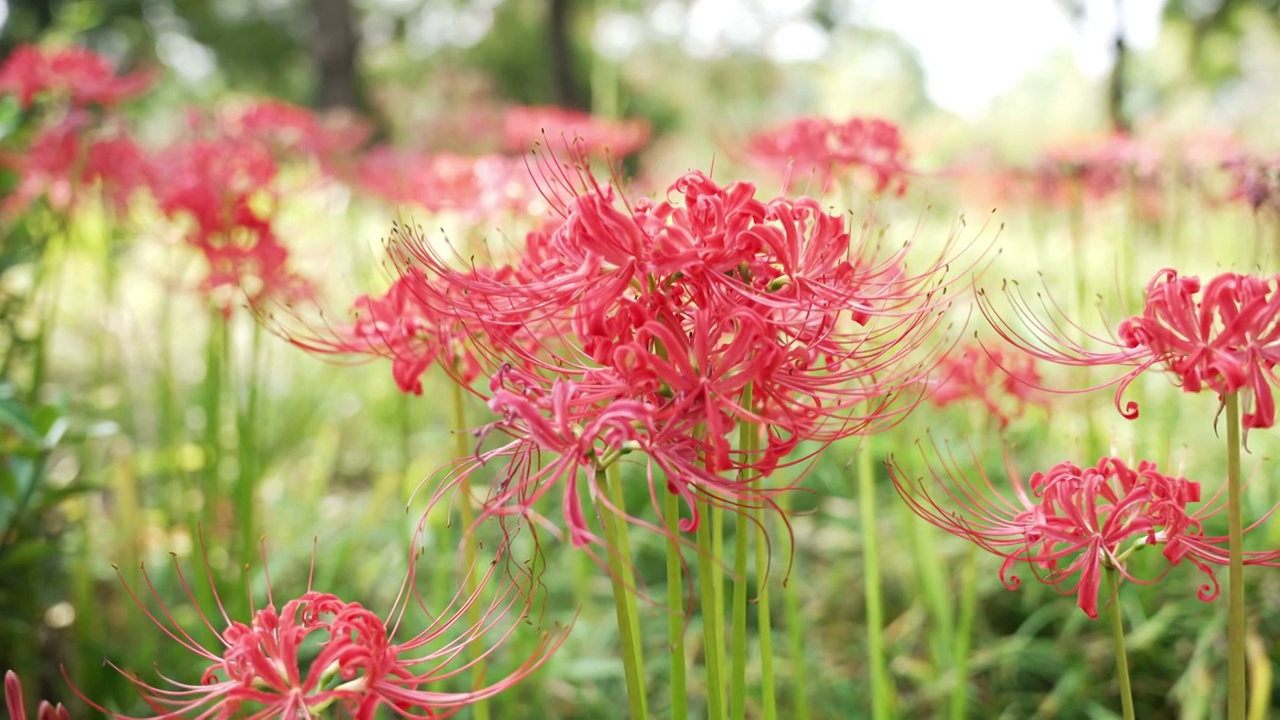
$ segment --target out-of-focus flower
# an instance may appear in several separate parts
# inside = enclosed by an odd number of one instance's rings
[[[1037,200],[1054,205],[1066,205],[1087,200],[1098,201],[1133,190],[1137,208],[1145,218],[1158,218],[1163,204],[1164,158],[1158,148],[1151,143],[1127,134],[1119,133],[1095,140],[1083,140],[1047,150],[1033,169],[1026,171],[1010,171],[1016,181],[1032,189]]]
[[[45,50],[32,45],[22,45],[15,49],[0,69],[0,94],[7,93],[16,94],[23,109],[29,108],[39,97],[62,99],[74,106],[98,105],[108,107],[146,92],[154,82],[155,74],[148,72],[140,72],[119,76],[105,58],[84,47],[72,47],[56,50]]]
[[[312,158],[326,166],[353,154],[367,142],[372,133],[372,126],[348,114],[335,114],[319,115],[310,110],[275,99],[261,99],[224,108],[216,116],[217,131],[220,135],[254,141],[266,146],[285,158],[302,156]]]
[[[980,346],[966,346],[950,353],[939,363],[934,378],[929,381],[931,387],[929,400],[938,407],[945,407],[954,403],[972,400],[980,403],[1002,428],[1008,425],[1010,420],[1022,414],[1028,405],[1047,405],[1046,399],[1037,389],[1042,383],[1034,358],[1028,355],[1005,352],[998,348],[986,349]]]
[[[871,176],[876,194],[890,189],[900,196],[905,191],[907,178],[911,173],[906,163],[907,156],[899,127],[882,119],[857,117],[841,122],[823,118],[801,117],[779,127],[759,132],[748,141],[746,149],[748,158],[755,164],[784,173],[788,186],[793,178],[805,178],[812,174],[818,179],[824,189],[831,180],[848,181],[855,171],[863,171]]]
[[[1240,154],[1223,162],[1223,167],[1230,173],[1233,186],[1226,199],[1244,201],[1255,211],[1265,210],[1280,213],[1280,156],[1267,157]]]
[[[642,149],[648,142],[651,130],[647,122],[637,119],[609,120],[585,113],[552,106],[517,106],[507,110],[504,117],[504,147],[507,152],[524,154],[537,144],[550,143],[552,152],[561,151],[561,143],[573,153],[582,153],[589,157],[621,159]]]
[[[68,210],[82,198],[86,190],[97,189],[112,208],[123,214],[135,192],[149,186],[151,174],[150,161],[130,137],[119,132],[102,131],[95,133],[91,117],[86,112],[76,111],[64,115],[58,122],[38,129],[28,146],[24,151],[0,154],[0,164],[13,170],[20,178],[19,185],[0,207],[5,215],[21,213],[35,200],[42,198],[53,208],[60,211]]]
[[[1228,564],[1227,537],[1205,535],[1204,520],[1222,510],[1216,496],[1195,511],[1190,507],[1202,501],[1199,483],[1161,473],[1153,462],[1140,461],[1135,468],[1114,457],[1103,457],[1094,466],[1081,468],[1070,462],[1062,462],[1043,472],[1034,472],[1026,482],[1010,470],[1008,481],[1014,496],[1009,499],[981,469],[978,480],[969,479],[952,454],[935,449],[936,461],[922,448],[928,471],[925,478],[913,480],[894,459],[887,464],[899,494],[919,517],[1004,559],[999,576],[1008,589],[1016,589],[1021,581],[1012,571],[1020,564],[1028,566],[1038,579],[1066,594],[1076,594],[1078,607],[1095,620],[1102,569],[1114,566],[1125,579],[1150,584],[1166,575],[1168,568],[1151,580],[1132,576],[1124,563],[1131,553],[1149,546],[1159,546],[1169,568],[1187,560],[1208,577],[1197,597],[1210,602],[1220,593],[1214,566]],[[1274,566],[1280,563],[1280,550],[1245,552],[1245,564]]]
[[[302,297],[310,291],[307,283],[288,268],[288,251],[280,242],[271,224],[276,202],[274,183],[279,168],[267,147],[249,139],[222,136],[179,143],[161,152],[156,161],[157,175],[152,190],[160,209],[171,219],[190,223],[185,240],[204,255],[210,267],[203,286],[224,313],[230,313],[236,292],[243,292],[251,303]]]
[[[480,219],[500,218],[511,215],[536,217],[545,213],[546,205],[524,159],[497,155],[465,156],[443,153],[425,153],[380,147],[363,154],[356,170],[356,184],[392,203],[416,205],[432,212],[451,211]]]
[[[1280,358],[1280,275],[1263,276],[1223,273],[1202,284],[1195,276],[1181,276],[1173,269],[1163,269],[1149,282],[1142,314],[1123,320],[1109,351],[1094,351],[1055,334],[1064,325],[1057,319],[1040,319],[1025,301],[1016,301],[1015,312],[1030,331],[1021,331],[999,316],[985,299],[979,305],[1002,336],[1036,358],[1055,363],[1078,366],[1130,366],[1134,369],[1108,384],[1117,383],[1115,405],[1125,418],[1137,418],[1139,410],[1135,402],[1122,403],[1124,391],[1144,370],[1162,365],[1185,392],[1197,393],[1207,388],[1221,396],[1236,392],[1244,394],[1244,428],[1268,428],[1274,424],[1276,415],[1273,385],[1279,382],[1274,369]]]
[[[4,693],[6,706],[10,720],[28,720],[20,679],[15,672],[9,670],[5,672],[4,685]],[[43,699],[36,708],[36,720],[69,720],[70,714],[62,704],[53,705]]]
[[[498,568],[506,566],[501,549],[473,592],[458,592],[448,606],[422,615],[428,626],[408,639],[396,640],[401,627],[418,620],[407,613],[422,606],[414,585],[414,558],[392,611],[384,618],[357,603],[311,588],[278,606],[268,577],[266,605],[252,610],[249,619],[231,619],[209,578],[218,613],[206,615],[176,561],[175,568],[202,627],[216,634],[217,642],[209,648],[179,623],[176,614],[164,605],[144,569],[149,591],[158,607],[154,610],[126,584],[138,608],[171,639],[207,664],[197,683],[188,683],[161,674],[161,687],[117,667],[136,687],[154,712],[146,718],[201,717],[312,717],[328,708],[339,708],[358,720],[373,720],[383,707],[399,717],[445,718],[478,701],[499,694],[534,672],[563,641],[566,632],[542,633],[529,657],[507,676],[483,688],[451,693],[439,685],[451,678],[470,678],[470,669],[480,662],[490,662],[503,642],[531,620],[531,577],[509,578],[486,602],[485,584],[499,577]],[[481,609],[468,627],[460,627],[469,610]],[[469,646],[494,640],[494,644],[477,653]],[[107,711],[86,697],[99,711]]]

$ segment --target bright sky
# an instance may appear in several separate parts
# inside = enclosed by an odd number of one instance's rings
[[[937,104],[967,115],[981,110],[991,99],[1015,85],[1026,73],[1054,53],[1068,49],[1084,73],[1097,77],[1111,70],[1117,6],[1123,6],[1127,43],[1138,50],[1150,48],[1157,40],[1164,0],[1086,0],[1085,23],[1076,26],[1056,0],[877,0],[861,17],[871,24],[895,31],[918,50],[927,75],[927,92]]]
[[[1052,54],[1066,50],[1072,54],[1085,74],[1099,76],[1110,70],[1117,5],[1123,8],[1127,39],[1134,49],[1148,49],[1156,42],[1164,0],[1085,0],[1086,14],[1083,23],[1074,23],[1057,0],[850,0],[855,22],[896,32],[918,51],[927,75],[927,92],[937,104],[963,114],[975,114]],[[649,31],[660,37],[679,37],[686,51],[695,57],[720,54],[729,48],[762,47],[768,56],[778,62],[819,60],[829,47],[828,37],[805,15],[814,0],[659,0],[651,4],[647,17]],[[601,44],[634,36],[635,27],[610,27],[612,37]]]

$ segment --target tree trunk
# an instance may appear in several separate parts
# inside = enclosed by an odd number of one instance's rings
[[[552,83],[558,104],[568,108],[585,109],[574,74],[572,53],[570,43],[570,24],[572,13],[572,0],[550,0],[548,19],[550,64],[552,73]]]
[[[317,89],[315,101],[317,109],[344,108],[355,110],[366,110],[356,62],[359,40],[356,30],[354,14],[350,0],[313,0],[316,24],[312,50],[317,74]]]
[[[1128,134],[1132,127],[1124,106],[1125,92],[1125,70],[1128,53],[1123,20],[1123,0],[1114,0],[1117,15],[1114,42],[1114,62],[1108,85],[1108,114],[1113,132]]]

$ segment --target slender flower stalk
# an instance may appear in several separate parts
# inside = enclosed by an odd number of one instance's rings
[[[1118,680],[1120,689],[1123,716],[1124,720],[1135,720],[1135,712],[1130,679],[1121,605],[1119,601],[1119,574],[1115,566],[1107,565],[1105,572],[1108,586],[1112,631],[1115,648]]]
[[[804,632],[805,625],[802,620],[799,595],[801,583],[794,582],[793,573],[788,573],[783,586],[783,606],[789,641],[788,650],[790,654],[788,675],[792,691],[793,717],[797,720],[809,720],[808,678]],[[784,518],[788,515],[790,508],[790,494],[783,494],[778,501],[781,510],[780,515]],[[788,535],[788,556],[795,560],[794,536]]]
[[[697,528],[696,533],[699,549],[699,570],[701,611],[703,622],[703,639],[706,673],[708,717],[727,717],[723,662],[724,640],[723,627],[723,604],[715,578],[716,569],[721,557],[716,553],[712,535],[713,531],[710,523],[701,523]]]
[[[883,720],[891,716],[893,705],[893,697],[887,671],[884,650],[883,618],[876,518],[877,514],[874,471],[871,438],[864,438],[858,454],[858,496],[861,513],[864,589],[866,607],[868,663],[870,672],[873,717],[877,720]]]
[[[452,383],[452,427],[455,444],[454,452],[457,458],[466,457],[468,450],[464,430],[467,426],[464,389],[462,383]],[[468,594],[477,592],[479,585],[476,569],[477,554],[475,544],[463,541],[462,546],[464,567],[469,568],[463,580]],[[459,484],[459,506],[462,528],[470,528],[476,520],[469,481]],[[485,684],[486,666],[483,647],[472,645],[473,675],[473,690],[482,688]],[[482,699],[473,706],[476,720],[488,720],[490,715],[488,699]],[[481,621],[481,609],[477,604],[469,608],[468,620],[474,624]]]
[[[1228,716],[1230,720],[1245,720],[1247,709],[1246,620],[1244,602],[1244,567],[1246,555],[1243,545],[1242,490],[1240,450],[1241,445],[1238,392],[1226,395],[1226,419],[1227,465],[1229,548],[1228,597]]]
[[[977,599],[977,545],[972,545],[968,548],[961,570],[961,588],[959,613],[953,645],[953,663],[954,680],[949,707],[951,720],[963,720],[969,716],[968,707],[968,695],[969,681],[968,672],[974,620],[976,615]]]
[[[668,492],[665,497],[664,514],[666,529],[668,534],[666,559],[667,579],[668,631],[671,701],[671,720],[688,720],[688,701],[685,642],[686,629],[690,610],[683,598],[685,567],[679,539],[680,501],[677,495]]]
[[[617,619],[627,691],[628,703],[632,720],[648,720],[647,701],[641,639],[639,635],[637,611],[634,595],[634,576],[630,569],[629,558],[624,560],[622,553],[630,545],[624,540],[625,524],[611,513],[601,513],[601,520],[609,539],[606,549]],[[597,485],[609,493],[611,502],[618,504],[622,499],[621,486],[616,475],[616,470],[598,470],[597,475]]]

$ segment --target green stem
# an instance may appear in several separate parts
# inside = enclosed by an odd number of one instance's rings
[[[767,580],[769,576],[769,558],[766,532],[764,528],[764,507],[756,507],[755,514],[757,523],[756,534],[756,575],[758,579],[757,602],[757,620],[761,659],[762,720],[777,720],[776,698],[776,685],[774,671],[770,599]]]
[[[1106,566],[1106,574],[1111,606],[1111,623],[1116,656],[1117,671],[1120,687],[1123,716],[1125,720],[1135,720],[1135,714],[1124,635],[1122,611],[1119,601],[1119,590],[1118,569],[1113,566]]]
[[[978,549],[976,545],[970,543],[961,573],[961,601],[958,622],[953,643],[953,666],[955,679],[952,689],[950,708],[950,720],[964,720],[967,716],[968,670],[969,650],[972,639],[972,629],[976,613],[977,583],[976,565]]]
[[[630,562],[629,541],[625,520],[603,509],[600,514],[606,535],[607,554],[618,626],[631,720],[644,720],[648,719],[641,644],[638,629],[638,614],[635,606],[633,573]],[[607,471],[597,469],[596,484],[603,489],[619,513],[624,512],[623,491],[614,463]]]
[[[465,587],[468,598],[474,596],[478,589],[476,544],[469,538],[475,519],[470,486],[468,477],[464,475],[459,484],[458,491],[461,499],[459,503],[465,570]],[[465,396],[463,386],[455,380],[451,385],[453,389],[452,402],[452,426],[455,445],[454,451],[458,459],[465,457],[469,452],[466,430]],[[479,690],[486,686],[485,648],[482,643],[470,643],[473,666],[472,677],[472,690]],[[479,626],[483,621],[481,604],[473,601],[467,611],[468,621],[474,626]],[[475,720],[490,720],[490,706],[487,699],[473,704]]]
[[[807,676],[804,631],[805,626],[801,614],[797,584],[792,576],[784,585],[783,601],[785,618],[789,639],[791,688],[794,696],[792,717],[796,720],[809,720],[810,716],[807,687]],[[791,498],[789,493],[783,493],[778,497],[779,512],[784,518],[789,514]],[[793,563],[799,562],[794,544],[787,547]]]
[[[261,325],[254,322],[247,370],[241,381],[245,387],[246,397],[243,406],[237,414],[238,477],[234,496],[235,516],[240,532],[240,552],[242,565],[251,563],[255,554],[256,522],[255,503],[259,456],[256,432],[259,420],[258,403],[261,345]]]
[[[676,493],[667,492],[664,505],[666,529],[669,535],[667,546],[667,602],[668,606],[671,706],[671,720],[686,720],[688,715],[687,684],[685,658],[685,620],[683,593],[683,572],[679,525],[680,498]]]
[[[1228,720],[1244,720],[1247,712],[1246,677],[1246,649],[1243,564],[1243,546],[1239,409],[1238,392],[1226,395],[1228,478],[1229,565],[1228,596]]]
[[[708,718],[725,718],[724,678],[722,665],[723,637],[719,621],[723,612],[715,577],[720,559],[715,551],[714,530],[710,521],[715,512],[709,505],[703,504],[701,516],[696,533],[699,549],[700,605],[703,619],[708,709]]]
[[[875,479],[871,455],[871,438],[864,438],[858,457],[859,497],[861,512],[865,585],[864,584],[867,622],[868,661],[870,668],[873,718],[881,720],[890,717],[892,704],[884,658],[883,613],[880,591],[880,575],[876,526]]]
[[[731,646],[730,717],[734,720],[746,720],[746,658],[748,643],[746,630],[748,591],[747,582],[748,550],[748,537],[752,532],[750,519],[745,511],[739,511],[735,519],[735,544],[732,619],[733,632]],[[743,464],[749,463],[754,456],[758,429],[754,422],[742,421],[739,425],[739,448],[743,455]],[[736,481],[745,488],[754,480],[743,469]],[[744,389],[741,403],[746,407],[750,407],[752,400],[751,385]]]

